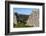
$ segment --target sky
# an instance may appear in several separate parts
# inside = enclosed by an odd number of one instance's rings
[[[32,12],[32,8],[15,8],[13,9],[14,13],[17,12],[19,14],[26,15],[30,15]]]

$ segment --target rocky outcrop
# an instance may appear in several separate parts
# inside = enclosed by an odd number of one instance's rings
[[[32,13],[29,17],[27,21],[27,24],[26,25],[32,26],[30,25],[37,27],[39,26],[39,9],[32,9]]]
[[[17,20],[15,15],[13,15],[13,23],[16,24],[17,24]]]

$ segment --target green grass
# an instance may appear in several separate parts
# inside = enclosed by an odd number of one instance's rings
[[[32,27],[34,26],[30,26],[23,24],[25,23],[17,23],[14,27],[18,28],[21,27],[21,28],[24,27]]]

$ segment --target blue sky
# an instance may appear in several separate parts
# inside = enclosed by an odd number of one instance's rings
[[[13,9],[14,13],[16,12],[23,15],[30,15],[32,12],[32,8],[15,8]]]

